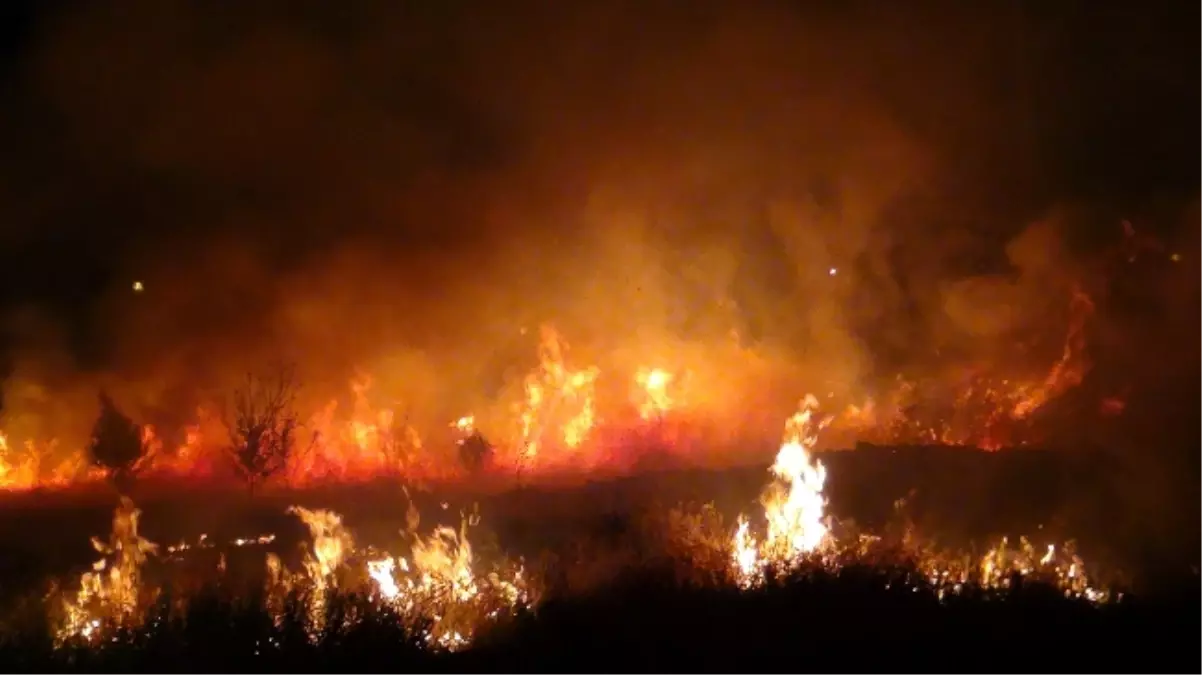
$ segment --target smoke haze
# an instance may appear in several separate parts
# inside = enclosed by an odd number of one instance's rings
[[[273,360],[297,361],[312,404],[343,393],[355,372],[371,373],[377,390],[435,422],[496,402],[534,361],[537,327],[552,322],[572,345],[571,358],[606,369],[667,362],[713,380],[713,410],[758,404],[786,410],[809,389],[868,393],[899,370],[955,354],[963,360],[1009,357],[1018,335],[1044,334],[1043,351],[1014,367],[1038,370],[1057,357],[1072,287],[1102,284],[1101,251],[1123,237],[1120,224],[1157,184],[1163,217],[1140,220],[1140,228],[1197,228],[1197,45],[1157,35],[1163,24],[1196,25],[1165,8],[1134,18],[1124,12],[933,3],[903,10],[862,3],[801,9],[784,2],[267,3],[216,6],[182,0],[133,0],[116,4],[70,3],[37,19],[7,78],[0,211],[11,371],[3,395],[6,430],[79,442],[88,432],[102,385],[139,418],[178,423],[240,375]],[[1163,111],[1155,122],[1139,117],[1143,105]]]

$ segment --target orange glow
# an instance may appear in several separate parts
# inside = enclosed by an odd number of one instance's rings
[[[437,428],[424,432],[391,408],[374,405],[368,398],[376,381],[364,373],[350,381],[351,406],[332,400],[304,417],[285,465],[272,481],[294,487],[329,482],[353,482],[388,477],[439,481],[454,480],[464,475],[455,446],[465,436],[480,433],[496,449],[491,471],[529,477],[548,472],[624,472],[636,469],[644,452],[664,453],[683,462],[704,461],[691,456],[704,451],[707,411],[690,404],[708,394],[667,367],[638,365],[626,373],[572,360],[567,343],[554,327],[545,324],[539,331],[538,365],[522,379],[521,396],[507,416],[469,414],[442,423],[442,436]],[[1094,305],[1082,291],[1074,293],[1062,354],[1042,379],[1004,379],[973,372],[961,376],[952,396],[931,409],[930,396],[918,383],[898,378],[895,387],[881,396],[831,407],[827,447],[848,447],[859,441],[883,444],[948,444],[994,450],[1028,442],[1032,413],[1080,383],[1089,367],[1084,330]],[[201,407],[173,447],[150,424],[142,427],[147,454],[135,467],[140,476],[230,481],[235,475],[226,452],[226,432],[221,417]],[[0,489],[15,490],[61,486],[104,479],[104,471],[90,465],[84,451],[64,452],[56,439],[13,439],[0,431]],[[1121,414],[1124,401],[1114,398],[1098,402],[1100,415]],[[612,383],[627,382],[625,396]]]
[[[640,399],[638,403],[639,413],[642,419],[649,420],[661,418],[673,408],[673,401],[669,390],[674,380],[673,374],[659,368],[644,369],[639,370],[636,376],[636,381],[640,388]]]

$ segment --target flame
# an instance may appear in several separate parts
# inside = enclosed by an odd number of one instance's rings
[[[451,426],[464,436],[468,436],[474,433],[476,428],[474,415],[469,414],[461,417],[454,421]]]
[[[313,542],[311,551],[307,551],[302,562],[306,578],[310,585],[305,604],[307,623],[310,637],[316,640],[325,628],[328,602],[330,591],[337,588],[337,579],[334,573],[353,549],[353,539],[344,526],[340,515],[330,510],[312,510],[298,506],[291,506],[287,512],[297,516],[308,527]],[[271,588],[291,588],[295,586],[294,580],[286,575],[278,559],[268,558],[269,583]]]
[[[467,646],[481,621],[491,620],[531,601],[520,566],[504,574],[494,571],[484,576],[475,574],[472,549],[467,536],[468,527],[478,522],[478,517],[464,518],[460,530],[439,526],[426,538],[415,535],[410,558],[356,550],[350,533],[345,527],[339,514],[326,510],[312,510],[293,505],[289,510],[306,524],[312,537],[312,551],[305,554],[301,572],[292,573],[274,553],[267,557],[268,608],[278,623],[282,620],[287,599],[291,593],[303,589],[306,626],[310,638],[316,640],[326,627],[328,601],[332,590],[338,587],[338,570],[348,565],[357,568],[373,587],[375,597],[413,627],[420,627],[426,619],[431,622],[425,637],[429,646],[452,650]],[[407,519],[410,532],[416,528],[420,519],[411,502]]]
[[[540,328],[537,366],[522,381],[522,396],[508,419],[467,415],[454,422],[455,437],[424,436],[394,404],[379,406],[372,376],[361,372],[350,381],[351,406],[332,400],[309,415],[281,472],[269,482],[295,487],[393,477],[422,481],[457,479],[463,471],[453,444],[479,432],[494,450],[490,471],[547,472],[604,468],[626,472],[641,464],[623,447],[615,447],[610,439],[641,439],[633,444],[681,456],[699,451],[689,440],[708,427],[684,409],[680,374],[659,366],[641,366],[630,372],[607,373],[606,380],[634,382],[625,396],[598,399],[599,368],[569,363],[567,342],[550,324]],[[1084,330],[1094,305],[1083,291],[1075,290],[1069,307],[1070,321],[1061,356],[1042,378],[1000,377],[985,367],[949,372],[922,382],[898,378],[892,390],[856,400],[842,400],[843,410],[834,416],[825,442],[847,448],[857,443],[961,445],[991,450],[1038,441],[1029,419],[1038,408],[1080,383],[1089,367]],[[200,407],[178,446],[172,448],[151,424],[143,425],[147,455],[138,465],[140,476],[230,480],[236,478],[225,452],[227,431],[211,413]],[[90,465],[82,449],[62,448],[55,439],[12,439],[0,431],[0,490],[24,490],[104,479],[106,472]],[[1099,401],[1100,416],[1121,413],[1121,401]]]
[[[764,539],[757,538],[747,517],[740,513],[733,536],[729,540],[729,564],[733,578],[740,587],[749,588],[763,583],[767,568],[787,570],[810,560],[823,567],[838,567],[844,560],[871,561],[880,538],[863,535],[850,542],[837,540],[831,532],[823,491],[826,475],[824,466],[810,457],[820,431],[830,420],[815,420],[818,402],[811,394],[806,396],[799,411],[787,421],[784,441],[771,468],[774,478],[762,497],[768,533]],[[1014,578],[1032,578],[1060,589],[1065,597],[1082,599],[1097,604],[1113,599],[1110,591],[1097,585],[1087,574],[1084,563],[1071,541],[1060,547],[1049,543],[1041,552],[1025,537],[1020,537],[1018,547],[1011,547],[1006,536],[979,557],[922,546],[913,534],[913,526],[907,525],[902,544],[905,557],[915,562],[926,583],[940,599],[970,587],[987,590],[1009,589]],[[899,500],[895,507],[900,509],[906,500]]]
[[[1015,406],[1011,414],[1018,418],[1023,418],[1028,416],[1051,399],[1080,384],[1091,365],[1087,358],[1085,327],[1095,308],[1093,301],[1083,290],[1076,288],[1073,292],[1070,307],[1070,324],[1064,343],[1061,357],[1054,365],[1043,383],[1026,398]]]
[[[639,387],[640,399],[637,403],[640,417],[648,421],[662,418],[673,408],[673,402],[669,389],[674,379],[672,373],[660,368],[640,368],[636,374],[635,380]]]
[[[472,549],[467,536],[467,528],[476,521],[464,516],[459,530],[444,526],[438,527],[426,539],[418,536],[412,546],[411,561],[401,556],[387,556],[367,561],[367,569],[381,599],[402,616],[428,618],[433,622],[425,636],[431,646],[452,650],[468,645],[479,618],[495,619],[500,610],[525,604],[528,600],[521,568],[516,569],[506,580],[495,572],[482,578],[474,574]]]
[[[61,487],[76,483],[101,479],[106,475],[101,468],[89,466],[85,456],[81,451],[63,457],[59,451],[57,440],[52,439],[43,443],[28,438],[18,447],[13,447],[4,432],[0,429],[0,490],[28,490],[40,487]]]
[[[540,330],[539,367],[527,376],[524,383],[525,401],[519,408],[520,430],[520,464],[525,467],[533,464],[540,459],[540,453],[549,447],[576,450],[586,440],[596,424],[594,390],[599,371],[594,367],[578,370],[571,369],[565,364],[564,355],[569,347],[553,327],[545,325]]]
[[[353,614],[342,617],[343,624],[328,627],[331,592],[345,584],[353,591],[367,587],[377,608],[386,608],[434,649],[455,650],[470,646],[483,625],[536,602],[520,565],[497,564],[482,573],[468,534],[479,522],[479,513],[461,514],[459,529],[440,525],[424,537],[417,532],[421,516],[410,500],[403,537],[411,541],[409,555],[385,553],[371,547],[359,548],[338,512],[294,506],[287,509],[307,526],[311,539],[298,572],[289,571],[275,553],[266,555],[267,609],[281,627],[290,597],[300,594],[308,637],[317,641],[328,628],[345,629],[355,621]],[[770,567],[786,571],[810,564],[833,570],[848,562],[870,561],[894,549],[881,545],[882,538],[864,535],[839,538],[834,536],[823,493],[827,471],[811,454],[826,420],[818,418],[818,401],[808,394],[795,414],[786,421],[783,442],[770,471],[773,478],[763,493],[764,535],[758,537],[749,518],[740,514],[734,534],[721,539],[697,538],[705,547],[714,541],[728,553],[720,559],[740,587],[749,588],[762,584]],[[1003,591],[1025,577],[1058,587],[1065,596],[1097,603],[1110,601],[1111,593],[1091,580],[1072,542],[1037,547],[1024,537],[1014,547],[1006,537],[980,556],[938,550],[919,541],[908,525],[900,548],[913,565],[905,583],[925,585],[940,598],[971,588]],[[54,628],[55,644],[79,643],[97,645],[116,628],[137,628],[157,590],[144,584],[143,564],[160,549],[137,533],[140,513],[131,500],[122,498],[113,518],[111,537],[106,543],[93,538],[93,546],[103,557],[78,579],[78,590],[62,601],[63,612]],[[709,527],[722,532],[721,518],[709,506],[703,517],[674,519],[686,528]],[[216,547],[203,533],[194,545],[184,542],[164,548],[168,561],[193,548]],[[276,538],[269,534],[231,540],[227,545],[239,547],[271,544]],[[224,572],[226,559],[222,551],[216,569]]]
[[[128,498],[122,497],[113,517],[111,535],[107,543],[93,537],[92,545],[103,557],[94,564],[91,571],[80,576],[78,592],[63,604],[64,614],[61,625],[55,631],[56,642],[60,644],[75,640],[90,642],[98,640],[107,629],[118,627],[134,627],[141,618],[139,611],[144,605],[142,596],[141,570],[148,554],[156,552],[157,546],[138,535],[138,523],[140,512]]]
[[[774,477],[761,498],[767,527],[767,537],[761,542],[751,535],[748,521],[741,514],[733,543],[736,578],[744,585],[754,584],[765,568],[772,565],[785,567],[818,550],[827,542],[829,530],[825,514],[826,501],[823,493],[826,477],[825,467],[810,456],[817,440],[817,430],[826,423],[814,419],[819,401],[808,394],[801,403],[800,410],[787,420],[783,442],[770,470]]]
[[[374,382],[369,374],[360,374],[349,384],[355,399],[349,420],[338,420],[338,401],[331,401],[311,417],[306,426],[314,432],[309,443],[296,449],[289,457],[283,473],[287,482],[295,488],[324,481],[353,481],[391,475],[400,475],[419,467],[424,444],[421,437],[411,425],[398,419],[393,409],[374,407],[368,398]]]
[[[836,429],[853,432],[856,440],[891,445],[916,444],[962,445],[988,450],[996,450],[1037,440],[1026,421],[1036,410],[1080,384],[1090,368],[1085,328],[1094,311],[1094,304],[1085,291],[1073,289],[1068,309],[1069,321],[1060,357],[1041,379],[1028,378],[996,377],[989,367],[977,367],[950,379],[952,394],[944,394],[935,406],[919,397],[920,392],[930,397],[930,389],[947,390],[949,381],[918,383],[898,376],[896,388],[881,397],[847,405],[833,422]],[[1110,409],[1101,403],[1102,414],[1109,414]]]
[[[1074,542],[1070,541],[1060,547],[1049,543],[1041,549],[1033,544],[1025,537],[1020,537],[1018,546],[1012,546],[1008,537],[1002,537],[999,542],[978,557],[914,546],[910,541],[912,555],[925,581],[940,598],[961,593],[968,587],[993,591],[1010,589],[1016,579],[1030,579],[1042,582],[1060,590],[1065,597],[1085,600],[1092,603],[1105,603],[1112,599],[1112,593],[1108,589],[1100,587],[1087,575],[1084,562],[1076,551]]]

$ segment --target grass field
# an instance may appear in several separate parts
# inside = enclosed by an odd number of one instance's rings
[[[901,668],[992,670],[1174,669],[1196,668],[1199,607],[1196,521],[1150,518],[1156,504],[1119,464],[1094,455],[1022,451],[982,453],[960,449],[864,449],[821,455],[830,470],[827,511],[840,527],[888,534],[904,522],[947,550],[969,550],[1006,536],[1028,535],[1037,546],[1074,538],[1092,573],[1125,591],[1124,601],[1097,608],[1033,580],[941,599],[903,561],[810,568],[751,590],[685,577],[654,531],[674,505],[712,503],[733,530],[735,513],[753,514],[767,475],[764,465],[713,471],[665,471],[617,480],[516,487],[503,481],[405,491],[393,482],[250,494],[228,487],[158,483],[139,484],[133,496],[142,512],[140,533],[160,545],[197,541],[202,533],[216,546],[172,565],[151,561],[146,576],[174,575],[139,630],[100,649],[51,649],[42,599],[51,579],[73,579],[98,557],[88,539],[108,533],[117,496],[104,486],[54,493],[8,495],[0,510],[0,593],[14,609],[6,626],[3,657],[11,670],[391,670],[418,668],[426,670],[841,670]],[[421,516],[421,529],[459,525],[461,512],[477,505],[482,522],[469,533],[477,560],[521,560],[541,591],[539,602],[479,631],[469,649],[449,654],[418,647],[413,622],[392,621],[377,605],[317,640],[269,615],[260,601],[265,554],[272,552],[295,570],[312,536],[289,505],[339,512],[357,547],[395,547],[410,505],[408,493]],[[222,543],[271,533],[271,542],[222,551],[223,577],[213,574]],[[183,610],[169,601],[180,577],[188,577],[191,600]],[[347,597],[350,608],[369,599]]]

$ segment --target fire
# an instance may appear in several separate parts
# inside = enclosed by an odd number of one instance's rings
[[[1026,417],[1051,399],[1080,384],[1090,366],[1086,350],[1085,327],[1095,308],[1091,298],[1080,289],[1074,289],[1070,309],[1070,326],[1064,344],[1061,357],[1055,364],[1042,384],[1033,391],[1031,395],[1016,405],[1012,412],[1013,416],[1020,418]]]
[[[74,639],[89,641],[97,640],[104,629],[116,627],[134,627],[141,618],[139,611],[144,605],[142,596],[141,571],[148,554],[157,552],[157,546],[138,535],[138,521],[140,513],[131,500],[123,497],[114,514],[110,539],[107,543],[93,537],[92,546],[104,556],[94,564],[91,570],[80,577],[78,590],[72,598],[64,603],[64,619],[56,634],[56,640],[61,644]]]
[[[40,487],[63,487],[74,483],[103,478],[103,472],[97,468],[88,466],[83,453],[74,453],[62,458],[57,441],[39,442],[28,438],[18,447],[11,446],[7,436],[0,429],[0,490],[28,490]]]
[[[669,372],[660,368],[642,368],[637,372],[635,380],[639,387],[642,400],[638,402],[639,413],[641,418],[648,421],[660,419],[672,409],[673,403],[669,388],[673,381],[673,375]]]
[[[483,576],[477,575],[467,527],[478,523],[478,517],[464,518],[460,530],[439,526],[426,538],[414,533],[420,518],[410,504],[407,533],[414,538],[410,558],[355,549],[352,536],[337,513],[294,506],[288,509],[308,526],[314,544],[303,560],[303,571],[299,574],[288,571],[276,555],[267,556],[269,607],[280,622],[287,596],[303,587],[306,628],[315,641],[325,629],[330,593],[338,587],[338,571],[348,565],[357,568],[358,576],[370,580],[375,598],[414,628],[431,623],[425,638],[429,646],[452,650],[467,646],[481,622],[493,620],[531,600],[520,568],[496,571]]]
[[[807,554],[815,550],[826,538],[828,529],[823,521],[826,502],[822,492],[826,478],[825,466],[811,458],[811,452],[817,440],[814,415],[819,402],[812,396],[807,396],[802,402],[800,411],[787,421],[785,440],[770,471],[777,477],[763,499],[766,518],[769,524],[767,544],[771,550],[782,550],[776,557],[789,557]]]
[[[430,645],[451,650],[462,648],[469,643],[476,624],[480,619],[495,619],[503,608],[524,605],[528,599],[521,568],[514,570],[509,578],[505,579],[495,572],[481,578],[474,573],[472,549],[467,536],[467,528],[475,521],[464,516],[459,531],[442,525],[426,538],[415,535],[411,558],[387,556],[367,561],[368,572],[381,599],[403,617],[428,618],[434,621],[425,638]]]
[[[1085,329],[1094,311],[1093,301],[1081,289],[1074,289],[1069,302],[1069,321],[1060,357],[1042,378],[1020,377],[998,377],[989,366],[977,366],[948,380],[919,383],[899,376],[895,387],[884,395],[848,405],[832,422],[836,429],[853,433],[857,441],[894,445],[911,444],[959,445],[994,450],[1038,440],[1032,436],[1029,419],[1035,411],[1080,384],[1090,369]],[[931,397],[931,390],[937,390],[939,396]]]
[[[1076,553],[1074,542],[1069,541],[1063,547],[1049,544],[1041,548],[1036,546],[1025,537],[1020,537],[1017,546],[1012,546],[1008,537],[1002,537],[999,542],[978,557],[919,548],[911,551],[926,584],[932,588],[940,598],[960,593],[970,586],[980,589],[995,591],[1009,589],[1016,579],[1030,579],[1040,581],[1060,590],[1065,597],[1081,599],[1093,603],[1104,603],[1111,600],[1111,592],[1095,584],[1086,573],[1084,560]]]
[[[451,422],[455,436],[424,435],[411,423],[407,408],[398,413],[395,403],[380,405],[371,375],[359,374],[349,383],[354,402],[349,407],[334,399],[301,421],[282,470],[269,481],[298,488],[320,483],[364,481],[380,477],[403,477],[408,480],[442,480],[460,477],[466,467],[454,444],[477,433],[495,453],[489,470],[518,473],[592,470],[605,466],[620,470],[639,465],[621,448],[615,449],[610,441],[627,442],[633,435],[642,445],[677,454],[695,451],[687,441],[705,425],[684,404],[698,395],[687,390],[682,375],[659,365],[644,365],[631,372],[607,372],[603,382],[598,366],[570,363],[568,344],[552,325],[544,325],[539,332],[538,365],[522,380],[522,393],[509,418],[467,415]],[[874,396],[836,404],[827,443],[849,448],[856,443],[958,445],[993,450],[1036,441],[1031,420],[1035,411],[1081,382],[1089,368],[1084,330],[1095,306],[1080,289],[1071,297],[1069,325],[1060,357],[1043,378],[1000,377],[984,366],[947,373],[923,382],[898,378],[895,387]],[[227,451],[225,420],[201,407],[178,445],[171,447],[152,425],[142,425],[147,455],[137,466],[139,476],[226,480],[236,475]],[[24,490],[104,479],[104,470],[90,466],[83,449],[62,448],[56,439],[13,439],[0,431],[0,490]],[[626,381],[626,394],[607,399],[598,383]],[[1118,399],[1098,401],[1099,415],[1119,414],[1124,402]]]
[[[459,530],[440,526],[425,538],[415,533],[420,519],[411,503],[405,531],[413,538],[410,557],[381,554],[372,548],[357,549],[353,536],[337,512],[294,506],[287,509],[307,526],[311,539],[298,572],[289,571],[275,552],[266,554],[266,608],[280,628],[291,597],[302,601],[304,629],[316,641],[326,629],[344,626],[327,626],[331,596],[347,582],[356,591],[366,582],[375,598],[414,628],[431,625],[425,639],[433,647],[451,649],[467,647],[479,627],[533,601],[521,567],[502,563],[479,575],[467,529],[479,522],[478,514],[464,519]],[[162,551],[164,561],[178,561],[192,550],[271,545],[276,539],[274,534],[237,538],[221,546],[202,534],[197,541],[161,547],[138,535],[139,510],[124,496],[115,512],[108,542],[93,538],[92,545],[103,557],[78,579],[77,590],[62,595],[61,614],[54,617],[53,633],[57,644],[100,644],[117,629],[141,628],[150,607],[159,593],[158,587],[145,581],[144,566],[148,559]],[[225,571],[224,549],[216,566],[219,572]]]
[[[332,401],[310,418],[306,426],[314,432],[309,442],[299,447],[289,456],[284,472],[287,482],[295,487],[323,481],[349,481],[401,474],[419,467],[424,444],[416,430],[405,421],[399,421],[394,411],[388,408],[375,408],[368,397],[374,383],[370,376],[361,374],[350,382],[354,401],[349,420],[338,420],[338,401]]]
[[[862,405],[850,404],[832,420],[832,426],[838,430],[854,432],[857,441],[893,445],[930,444],[963,446],[991,450],[1026,443],[1026,438],[1020,432],[1025,428],[1011,411],[1029,397],[1034,385],[1012,380],[995,380],[978,373],[970,373],[959,381],[956,393],[936,406],[919,398],[920,387],[913,382],[898,377],[896,388],[880,400],[869,398]]]
[[[474,415],[466,415],[457,419],[451,426],[463,435],[470,435],[475,432],[476,428]]]
[[[760,543],[749,531],[749,522],[741,514],[733,543],[736,576],[744,586],[756,583],[765,567],[772,565],[785,567],[818,550],[827,542],[829,530],[825,514],[826,501],[823,493],[826,477],[825,467],[810,456],[817,441],[817,431],[826,423],[815,419],[818,402],[812,395],[806,395],[799,410],[786,423],[784,441],[770,470],[774,477],[761,498],[767,527],[767,537]]]
[[[309,529],[312,539],[312,550],[306,552],[302,562],[306,578],[310,585],[305,606],[310,636],[316,639],[325,628],[329,594],[338,587],[335,572],[354,548],[352,537],[343,525],[341,516],[329,510],[311,510],[298,506],[288,508],[289,513],[297,516]],[[272,589],[292,586],[278,558],[268,558],[269,582]]]
[[[732,536],[710,507],[705,518],[675,518],[687,528],[707,526],[712,533],[726,532],[725,539],[697,538],[693,542],[725,553],[716,559],[730,574],[711,579],[732,578],[741,589],[765,584],[769,568],[788,572],[808,566],[832,570],[849,563],[888,561],[899,551],[909,563],[903,583],[930,588],[939,599],[969,589],[1006,590],[1022,577],[1040,581],[1059,589],[1066,596],[1097,603],[1110,601],[1111,593],[1091,580],[1073,544],[1037,546],[1022,537],[1014,547],[1006,537],[980,557],[947,552],[922,544],[907,526],[899,547],[883,545],[881,537],[836,535],[823,493],[827,469],[812,454],[827,419],[818,417],[818,400],[807,394],[798,411],[786,421],[783,441],[770,470],[772,477],[761,498],[764,527],[758,536],[750,518],[740,514]],[[338,512],[294,506],[286,511],[306,524],[310,538],[298,572],[287,569],[278,554],[266,554],[266,609],[281,629],[292,598],[301,601],[303,627],[310,639],[317,641],[329,630],[348,629],[357,619],[355,613],[331,612],[333,593],[344,588],[354,593],[366,592],[376,610],[386,610],[433,649],[456,650],[470,646],[483,627],[537,601],[521,566],[502,562],[482,568],[468,535],[479,522],[478,512],[462,513],[459,527],[437,526],[427,535],[419,534],[420,515],[410,500],[402,536],[409,544],[408,555],[359,546]],[[104,556],[78,579],[78,589],[62,601],[62,614],[54,628],[56,643],[98,645],[116,628],[140,628],[158,589],[145,581],[144,564],[161,549],[138,534],[139,511],[128,498],[122,498],[113,518],[109,541],[92,540],[94,548]],[[203,534],[196,542],[164,547],[164,561],[179,560],[188,550],[218,547]],[[272,544],[274,534],[235,538],[224,546],[241,547]],[[226,560],[223,550],[216,569],[223,574]],[[704,555],[693,559],[696,565],[715,559]],[[330,625],[331,617],[338,617],[342,624]]]
[[[812,395],[802,401],[801,409],[787,421],[784,441],[770,470],[774,477],[761,499],[768,531],[762,540],[753,533],[749,519],[741,513],[729,545],[729,567],[737,585],[746,588],[762,584],[769,566],[785,572],[807,562],[823,567],[839,566],[843,560],[872,561],[880,537],[862,536],[850,541],[838,541],[832,534],[823,491],[826,475],[824,465],[810,457],[819,432],[829,421],[815,419],[818,402]],[[1110,593],[1090,580],[1072,542],[1061,547],[1051,544],[1040,550],[1023,536],[1015,548],[1006,537],[979,557],[943,551],[919,544],[908,526],[901,545],[904,557],[915,562],[926,584],[940,597],[959,593],[969,587],[988,590],[1008,589],[1015,577],[1036,579],[1060,589],[1064,595],[1097,603],[1110,600]]]
[[[521,454],[520,461],[522,465],[534,464],[544,449],[557,446],[573,450],[579,448],[593,430],[596,420],[594,390],[599,371],[594,367],[577,370],[567,367],[564,357],[568,347],[555,329],[544,325],[540,330],[539,367],[527,377],[524,383],[525,401],[519,409]]]

